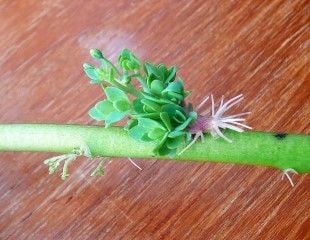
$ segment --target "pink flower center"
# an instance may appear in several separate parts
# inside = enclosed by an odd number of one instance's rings
[[[198,117],[196,121],[193,125],[190,126],[190,130],[189,130],[191,134],[203,133],[210,129],[210,124],[212,119],[211,118],[206,116],[198,115]]]

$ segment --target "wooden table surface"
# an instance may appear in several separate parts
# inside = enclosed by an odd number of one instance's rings
[[[140,59],[178,65],[178,73],[185,81],[186,88],[194,91],[188,99],[197,105],[208,94],[231,97],[243,93],[246,99],[239,109],[253,112],[246,122],[257,131],[275,131],[310,134],[309,29],[309,0],[269,0],[261,1],[257,0],[137,1],[82,0],[24,1],[1,0],[0,5],[0,123],[55,123],[98,124],[87,116],[87,110],[102,97],[101,89],[90,85],[82,70],[82,62],[90,61],[89,48],[99,48],[115,62],[118,53],[125,47],[134,51]],[[217,239],[310,239],[310,175],[293,176],[296,185],[293,189],[287,180],[281,180],[282,172],[278,170],[249,166],[152,160],[135,160],[144,169],[140,171],[125,159],[112,159],[106,167],[107,174],[99,179],[88,176],[94,165],[81,158],[71,170],[72,174],[67,181],[62,181],[58,175],[49,175],[42,161],[52,154],[0,153],[0,239]]]

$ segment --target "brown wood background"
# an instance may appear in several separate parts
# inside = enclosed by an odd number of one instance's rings
[[[256,130],[301,133],[310,133],[309,24],[310,3],[306,0],[250,0],[150,1],[68,0],[24,1],[2,0],[0,4],[0,123],[64,123],[95,124],[87,115],[88,108],[102,97],[101,89],[90,85],[82,70],[82,62],[90,61],[89,48],[99,47],[114,61],[122,48],[126,47],[133,50],[140,59],[179,65],[179,73],[193,93],[189,99],[196,105],[206,95],[213,93],[217,98],[223,94],[229,98],[243,92],[247,100],[238,109],[253,111],[247,122]],[[269,239],[310,239],[310,203],[310,176],[293,176],[296,185],[293,189],[287,181],[281,181],[281,171],[257,167],[216,164],[182,163],[171,161],[135,160],[144,170],[140,171],[124,159],[114,159],[108,164],[106,176],[94,179],[88,175],[94,165],[82,159],[71,169],[72,175],[65,183],[56,175],[50,176],[42,161],[51,154],[1,153],[0,158],[0,239]]]

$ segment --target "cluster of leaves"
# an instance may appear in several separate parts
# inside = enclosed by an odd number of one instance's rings
[[[176,65],[169,68],[163,64],[158,65],[147,62],[143,64],[129,50],[124,49],[118,57],[118,65],[120,70],[105,57],[99,49],[93,49],[89,52],[93,58],[100,61],[101,65],[99,67],[86,63],[83,65],[85,73],[91,79],[90,84],[100,84],[105,94],[106,98],[98,102],[94,107],[90,109],[89,114],[93,119],[104,122],[106,127],[125,119],[126,123],[124,127],[134,139],[144,142],[152,142],[157,144],[154,150],[154,155],[167,155],[171,157],[175,156],[178,148],[191,139],[191,136],[188,130],[189,125],[196,121],[197,115],[190,105],[185,107],[184,99],[191,93],[184,89],[184,85],[182,79],[176,77]],[[138,86],[133,85],[133,80],[138,81]]]

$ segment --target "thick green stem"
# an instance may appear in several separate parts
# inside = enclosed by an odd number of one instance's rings
[[[152,154],[153,144],[140,143],[131,138],[123,129],[115,127],[105,128],[101,126],[57,125],[46,124],[4,124],[0,126],[0,151],[16,151],[49,152],[68,153],[85,143],[88,146],[92,154],[98,156],[123,157],[146,158],[152,158]],[[233,143],[228,143],[221,139],[215,139],[206,135],[204,143],[200,142],[195,144],[188,150],[174,159],[178,160],[192,160],[256,165],[267,166],[283,169],[291,168],[300,173],[305,173],[310,172],[310,139],[308,135],[284,134],[278,134],[258,132],[252,132],[238,133],[230,131],[224,132],[229,138],[233,140]],[[169,159],[166,157],[155,157],[158,159]]]

